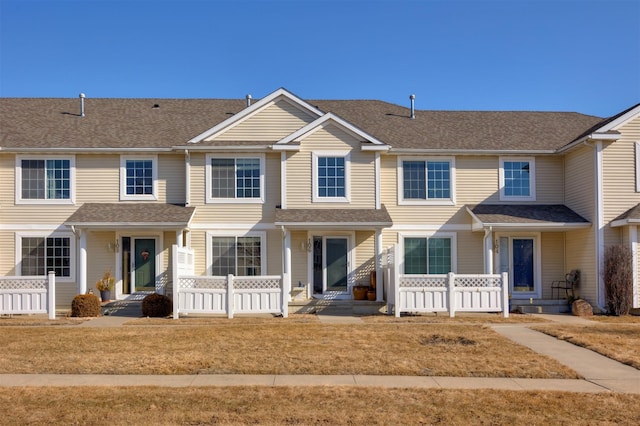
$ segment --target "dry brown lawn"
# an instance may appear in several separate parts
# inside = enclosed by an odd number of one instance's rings
[[[305,323],[279,320],[246,319],[211,321],[208,326],[174,325],[107,328],[53,327],[0,327],[0,373],[141,374],[346,374],[480,377],[577,378],[577,373],[553,360],[535,353],[500,336],[487,326],[470,324],[415,324],[409,323],[334,325],[311,322]]]
[[[606,323],[627,324],[625,323],[634,324],[640,324],[640,316],[628,315],[617,316],[609,315],[595,315],[597,316],[588,317],[588,319],[601,323]]]
[[[549,392],[394,389],[344,387],[320,387],[276,388],[264,387],[192,388],[119,387],[115,388],[0,388],[0,413],[3,425],[177,425],[242,425],[246,424],[277,425],[287,424],[298,425],[322,424],[341,425],[432,424],[455,425],[490,425],[503,424],[552,425],[564,424],[613,425],[637,425],[640,418],[640,395],[613,394],[609,393],[592,394]]]
[[[533,329],[538,330],[555,337],[589,349],[628,365],[640,369],[640,321],[633,324],[628,324],[612,322],[603,322],[603,323],[591,325],[569,325],[537,326]]]

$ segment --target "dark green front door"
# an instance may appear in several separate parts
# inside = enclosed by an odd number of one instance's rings
[[[143,238],[136,238],[134,244],[135,257],[134,258],[134,266],[135,288],[136,291],[155,291],[156,271],[156,254],[155,239]]]

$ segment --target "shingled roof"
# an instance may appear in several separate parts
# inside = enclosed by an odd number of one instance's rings
[[[65,225],[71,226],[101,228],[148,227],[154,228],[158,227],[182,229],[188,226],[195,212],[195,207],[185,207],[176,205],[160,203],[85,203],[79,208],[66,220]]]
[[[245,100],[214,99],[85,99],[86,117],[79,116],[79,100],[71,98],[0,98],[0,149],[14,148],[143,149],[170,149],[175,146],[185,145],[187,141],[246,108]],[[325,112],[331,112],[396,149],[530,151],[553,151],[572,141],[591,127],[602,122],[602,118],[570,112],[446,111],[416,110],[415,119],[409,119],[409,108],[376,100],[318,100],[307,102]]]

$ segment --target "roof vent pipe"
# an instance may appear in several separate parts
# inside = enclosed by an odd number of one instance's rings
[[[410,117],[411,119],[415,119],[415,95],[413,94],[411,94],[409,98],[410,98],[411,104],[411,108]]]
[[[251,94],[247,94],[246,97],[246,105],[247,107],[251,106],[251,102],[252,98]]]
[[[79,95],[80,101],[80,115],[81,117],[85,117],[85,109],[84,105],[85,95],[84,93],[80,93]]]

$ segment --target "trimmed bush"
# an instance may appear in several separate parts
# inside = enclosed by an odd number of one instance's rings
[[[145,297],[142,301],[141,307],[143,316],[148,317],[166,317],[170,315],[172,311],[173,305],[171,299],[167,296],[156,293],[154,293]]]
[[[101,312],[101,306],[100,299],[96,295],[92,294],[80,294],[76,295],[72,301],[71,308],[71,317],[95,317],[100,316]]]
[[[633,279],[632,264],[633,260],[631,251],[628,247],[620,245],[614,245],[606,248],[605,252],[603,277],[605,286],[606,302],[609,313],[617,316],[622,315],[627,315],[632,306],[633,300]]]

